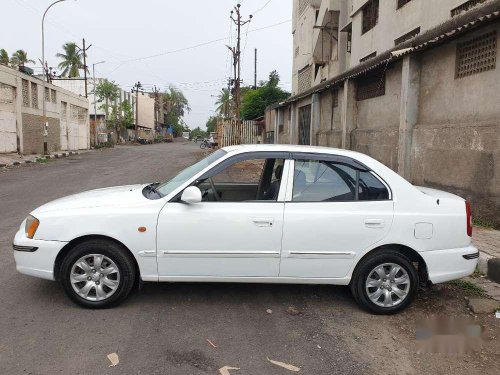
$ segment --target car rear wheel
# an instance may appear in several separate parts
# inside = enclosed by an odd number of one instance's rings
[[[61,265],[61,282],[65,292],[69,298],[81,306],[88,308],[106,308],[118,305],[130,294],[135,282],[135,264],[121,246],[115,243],[103,240],[92,240],[77,245],[67,254]]]
[[[362,261],[354,272],[351,284],[351,291],[357,303],[362,307],[372,313],[377,314],[393,314],[400,311],[408,306],[415,296],[418,286],[418,275],[414,266],[405,256],[394,250],[382,250],[368,257]]]

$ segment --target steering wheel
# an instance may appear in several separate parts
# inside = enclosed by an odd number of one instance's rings
[[[216,189],[212,179],[211,177],[209,178],[208,179],[209,183],[213,192],[214,197],[216,201],[220,201],[220,196]]]

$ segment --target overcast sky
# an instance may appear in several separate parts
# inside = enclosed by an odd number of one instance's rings
[[[88,53],[88,65],[104,60],[104,64],[96,66],[96,76],[113,80],[127,90],[138,80],[148,88],[155,84],[163,89],[171,83],[181,89],[189,100],[193,112],[185,119],[189,127],[204,126],[207,119],[213,113],[215,99],[211,96],[217,94],[225,84],[231,68],[226,44],[235,43],[235,24],[230,28],[229,12],[235,4],[235,0],[68,0],[54,6],[46,16],[46,58],[50,66],[57,66],[58,62],[56,56],[65,42],[73,41],[80,45],[82,37],[92,46]],[[258,80],[265,80],[270,72],[275,69],[280,73],[282,86],[290,91],[291,83],[292,46],[291,26],[292,0],[242,0],[242,13],[246,19],[248,14],[254,14],[253,21],[242,29],[242,77],[245,84],[253,84],[254,48],[258,48]],[[2,0],[2,13],[0,27],[0,48],[5,48],[10,54],[18,49],[27,50],[29,58],[36,60],[40,73],[41,43],[41,20],[44,9],[54,0]]]

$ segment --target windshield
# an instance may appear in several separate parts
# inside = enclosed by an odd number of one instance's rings
[[[176,176],[172,179],[168,181],[162,183],[156,187],[156,191],[163,197],[169,194],[190,179],[195,175],[226,154],[226,151],[219,149],[205,158],[198,162],[190,166],[182,171]]]

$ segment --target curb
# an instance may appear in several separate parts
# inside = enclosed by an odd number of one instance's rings
[[[13,166],[19,166],[17,165],[36,163],[38,159],[57,159],[66,157],[74,155],[78,155],[81,153],[78,151],[66,151],[68,152],[64,152],[53,154],[47,155],[43,155],[39,157],[32,159],[20,161],[16,161],[6,164],[2,163],[1,165],[0,163],[0,168],[3,168]]]
[[[500,283],[500,258],[497,258],[485,253],[481,252],[480,251],[480,255],[478,263],[478,267],[480,272],[486,275],[491,280],[495,282]]]

